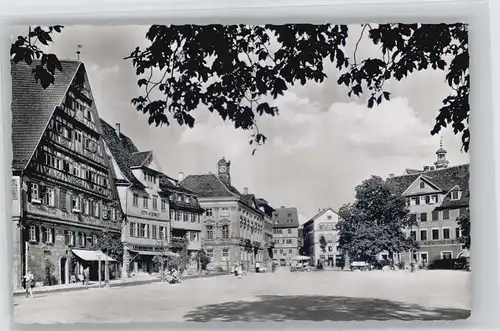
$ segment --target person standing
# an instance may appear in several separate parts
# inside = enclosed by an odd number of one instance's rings
[[[35,285],[34,275],[33,275],[31,271],[29,271],[25,276],[26,297],[34,298],[33,297],[33,289]]]
[[[84,277],[84,284],[88,285],[89,283],[89,279],[90,273],[89,266],[88,266],[84,269],[83,273]]]

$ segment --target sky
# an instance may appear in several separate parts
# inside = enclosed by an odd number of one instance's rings
[[[266,199],[275,208],[282,206],[298,207],[301,224],[310,219],[323,207],[337,209],[353,200],[355,186],[372,175],[386,177],[390,174],[401,175],[406,168],[419,169],[434,162],[441,136],[451,165],[469,163],[469,155],[461,151],[461,136],[455,136],[450,128],[443,130],[440,136],[430,136],[442,100],[451,92],[445,81],[445,73],[431,70],[415,73],[400,82],[389,81],[386,85],[392,96],[391,100],[371,109],[366,108],[366,99],[349,98],[345,87],[337,86],[338,75],[332,66],[327,67],[328,78],[322,83],[308,83],[304,86],[295,87],[273,101],[280,109],[280,116],[259,118],[259,127],[269,140],[252,156],[252,148],[248,143],[250,133],[235,129],[231,123],[225,122],[217,115],[201,110],[196,112],[196,123],[193,129],[174,124],[168,127],[148,126],[148,117],[136,111],[130,100],[142,93],[136,83],[135,71],[130,61],[124,59],[138,46],[148,45],[145,36],[148,26],[66,26],[48,50],[58,55],[60,59],[76,59],[77,45],[82,45],[80,58],[86,67],[99,116],[110,124],[120,123],[122,132],[130,137],[141,151],[153,150],[161,165],[163,172],[175,178],[183,171],[184,175],[217,172],[217,161],[223,157],[231,161],[232,184],[241,191],[247,186],[249,192]],[[380,52],[367,39],[361,39],[357,59],[377,56]],[[359,26],[349,26],[350,36],[347,47],[347,55],[351,56],[361,30]],[[27,33],[27,27],[13,27],[12,36]]]

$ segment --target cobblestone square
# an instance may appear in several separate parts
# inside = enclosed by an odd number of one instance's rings
[[[220,276],[209,278],[187,280],[180,284],[174,285],[159,283],[128,287],[105,289],[93,289],[63,293],[35,295],[35,299],[15,298],[14,319],[19,323],[99,323],[211,321],[325,321],[378,320],[451,320],[467,318],[470,314],[470,273],[457,271],[379,272],[290,272],[280,268],[276,273],[250,274],[240,279],[233,276]]]

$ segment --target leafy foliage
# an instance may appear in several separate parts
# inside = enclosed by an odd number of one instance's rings
[[[393,194],[381,177],[372,176],[356,187],[355,202],[344,206],[339,211],[340,218],[337,227],[339,234],[339,248],[354,259],[369,259],[384,251],[388,251],[391,255],[394,253],[417,249],[417,242],[406,234],[403,229],[407,229],[416,224],[416,219],[411,217],[404,198]]]
[[[319,240],[320,247],[323,253],[324,251],[325,253],[326,246],[327,248],[327,243],[325,237],[323,236],[321,236]]]
[[[369,108],[390,99],[390,92],[384,89],[384,83],[391,79],[400,80],[414,72],[431,68],[435,70],[447,70],[446,80],[452,91],[444,100],[431,133],[438,134],[442,127],[452,124],[455,134],[462,133],[463,148],[468,151],[470,137],[468,125],[469,111],[469,61],[467,24],[398,24],[364,25],[352,58],[346,56],[345,48],[348,36],[348,27],[344,25],[331,25],[288,24],[259,26],[247,25],[171,26],[153,25],[145,36],[151,44],[143,49],[137,48],[129,55],[139,77],[138,84],[145,92],[132,100],[137,110],[149,115],[149,124],[169,125],[172,117],[181,125],[193,127],[195,120],[191,112],[203,104],[212,112],[217,112],[223,119],[233,122],[236,129],[253,130],[250,142],[259,145],[266,142],[266,137],[258,130],[256,117],[264,115],[278,116],[280,110],[269,103],[269,99],[275,99],[291,87],[299,83],[303,85],[309,81],[322,82],[328,76],[324,64],[331,61],[341,73],[337,84],[347,86],[349,96],[369,93],[367,104]],[[360,61],[356,58],[357,46],[367,30],[370,42],[381,47],[381,56]],[[159,78],[152,79],[156,70]]]
[[[51,53],[47,54],[37,44],[37,42],[46,46],[53,41],[52,36],[55,33],[60,33],[64,27],[60,25],[54,25],[56,26],[43,27],[39,26],[32,28],[30,27],[27,36],[18,36],[16,41],[11,46],[10,54],[14,63],[24,62],[31,66],[34,60],[40,60],[40,62],[35,65],[32,72],[37,83],[39,83],[44,89],[55,83],[55,70],[62,71],[62,66],[57,56]]]
[[[177,262],[177,266],[183,271],[186,267],[189,261],[188,249],[189,241],[187,238],[183,237],[173,237],[171,238],[170,249],[171,251],[179,254],[179,257],[170,261],[169,260],[169,265],[172,265],[172,263]]]
[[[94,245],[93,249],[100,250],[109,256],[113,258],[119,262],[117,263],[121,263],[123,259],[123,253],[124,251],[123,244],[119,235],[115,236],[109,234],[109,233],[105,232],[102,236],[98,237],[97,243]]]
[[[461,235],[459,239],[460,243],[464,245],[466,249],[470,249],[471,242],[470,229],[471,225],[470,220],[470,211],[468,208],[465,213],[459,217],[457,222],[459,226],[461,231]]]
[[[211,262],[211,258],[209,257],[204,249],[200,249],[197,253],[196,258],[198,260],[201,265],[202,270],[203,269],[206,269],[207,265]]]
[[[369,93],[368,104],[369,109],[385,100],[390,100],[390,92],[384,90],[384,83],[392,78],[399,81],[414,72],[428,69],[441,70],[447,70],[446,80],[451,90],[451,94],[444,99],[431,134],[437,134],[444,127],[451,123],[455,134],[462,133],[463,150],[468,151],[470,139],[469,124],[470,107],[469,102],[469,64],[468,41],[468,26],[464,24],[446,24],[382,24],[375,27],[364,24],[360,40],[367,29],[369,39],[382,50],[382,56],[378,58],[369,58],[358,62],[356,58],[357,44],[353,59],[349,64],[349,70],[339,77],[338,83],[350,87],[349,96],[353,94],[360,96],[364,91]]]
[[[178,26],[152,25],[146,35],[149,45],[143,49],[137,47],[126,59],[131,60],[138,77],[137,85],[143,89],[143,93],[132,100],[137,110],[149,116],[149,124],[170,125],[172,121],[191,127],[196,123],[192,112],[202,106],[233,123],[235,128],[251,131],[250,145],[263,145],[268,138],[258,129],[258,116],[277,116],[280,110],[270,102],[296,84],[305,85],[308,81],[323,82],[330,73],[325,68],[325,62],[333,63],[340,76],[337,83],[347,88],[349,97],[367,95],[367,106],[371,108],[390,98],[391,93],[383,88],[388,79],[399,81],[417,71],[429,69],[447,71],[446,80],[451,93],[443,99],[443,105],[439,110],[431,134],[438,134],[442,128],[452,125],[455,134],[461,134],[464,151],[469,151],[470,133],[468,26],[464,24],[395,24],[363,25],[352,57],[347,57],[346,48],[349,31],[346,25],[329,25],[294,24],[257,26],[251,25],[214,25],[202,26],[188,25]],[[54,83],[54,71],[62,68],[55,54],[46,54],[32,42],[32,37],[45,45],[52,41],[51,33],[61,31],[62,26],[54,26],[44,29],[39,26],[29,30],[28,36],[21,36],[12,44],[11,53],[15,62],[24,61],[30,65],[34,58],[42,60],[34,69],[35,79],[45,88]],[[357,60],[357,47],[366,34],[369,41],[381,48],[381,56]]]

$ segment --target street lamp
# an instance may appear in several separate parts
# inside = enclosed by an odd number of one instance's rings
[[[108,229],[103,229],[102,231],[104,240],[105,240],[106,253],[105,256],[105,287],[109,287],[109,261],[108,257],[109,253],[109,234]]]

